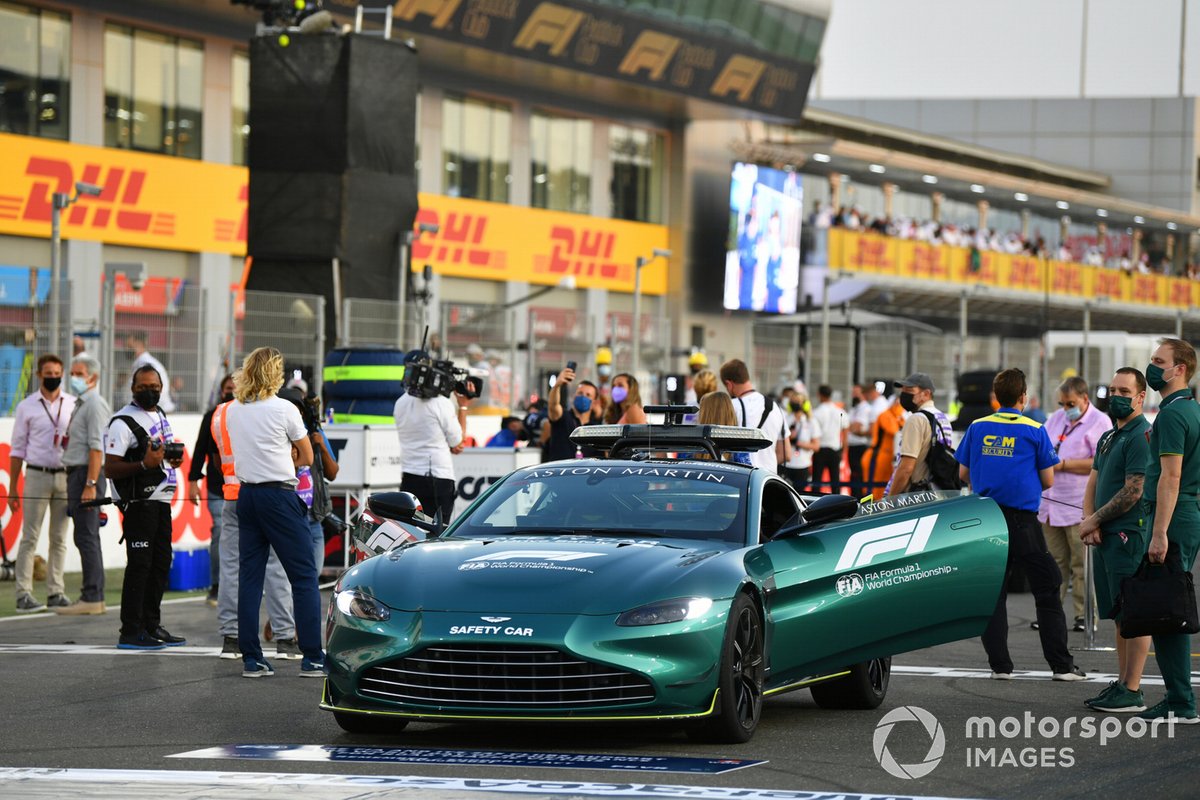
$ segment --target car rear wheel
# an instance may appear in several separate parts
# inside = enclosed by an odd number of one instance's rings
[[[762,619],[756,606],[748,595],[740,594],[733,600],[723,644],[718,685],[718,696],[716,714],[689,730],[689,735],[700,741],[720,743],[743,743],[752,739],[761,715],[763,695],[762,689],[764,668]]]
[[[878,707],[885,699],[890,680],[891,656],[860,663],[851,667],[849,674],[841,678],[816,684],[811,687],[812,696],[820,707],[832,709],[872,709]]]
[[[403,730],[408,724],[409,720],[403,718],[378,715],[353,713],[334,710],[333,714],[336,722],[344,730],[351,733],[370,734],[378,734],[397,733]]]

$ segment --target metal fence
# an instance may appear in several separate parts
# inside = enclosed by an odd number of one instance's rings
[[[61,350],[66,334],[52,329],[53,312],[51,300],[47,295],[45,302],[32,302],[26,305],[0,305],[0,415],[13,415],[17,404],[30,392],[36,388],[36,363],[39,356],[46,353],[57,353],[64,360],[64,375],[69,369],[69,358]],[[70,320],[70,305],[68,300],[61,304],[61,319]],[[71,294],[67,285],[62,293],[67,299]]]
[[[310,390],[320,396],[325,350],[325,298],[317,295],[246,291],[243,309],[233,309],[227,334],[229,364],[236,368],[248,353],[259,347],[270,346],[279,350],[284,357],[286,368],[305,380]]]

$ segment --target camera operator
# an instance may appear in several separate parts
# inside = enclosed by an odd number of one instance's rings
[[[239,530],[238,643],[243,659],[243,677],[270,677],[275,671],[263,656],[258,634],[258,621],[269,551],[274,549],[291,583],[298,645],[303,655],[300,676],[323,677],[325,669],[320,623],[320,594],[307,521],[307,509],[295,493],[297,467],[312,466],[313,449],[299,413],[293,404],[275,395],[284,384],[282,355],[275,348],[261,347],[248,354],[243,363],[241,380],[235,382],[235,401],[227,408],[225,421],[232,446],[236,476],[240,483],[237,507]]]
[[[450,397],[438,392],[433,396],[417,396],[431,392],[419,392],[411,384],[406,371],[406,393],[397,400],[394,407],[394,417],[401,446],[402,491],[409,492],[418,498],[425,513],[432,516],[440,512],[442,522],[448,522],[453,512],[456,491],[454,470],[451,455],[459,453],[464,449],[468,397],[461,394],[457,387]],[[409,355],[409,369],[418,362],[429,360],[424,354]]]
[[[569,386],[575,380],[574,362],[570,362],[559,374],[548,396],[547,417],[544,426],[548,427],[548,435],[544,441],[542,462],[548,462],[582,456],[592,457],[597,454],[590,448],[579,448],[570,438],[570,434],[578,427],[599,421],[600,417],[595,406],[598,390],[594,383],[586,380],[581,381],[575,391],[570,408],[565,408]]]
[[[297,469],[297,494],[307,507],[307,523],[311,534],[318,577],[324,565],[325,553],[325,539],[322,521],[332,513],[332,506],[326,481],[336,480],[339,468],[320,423],[319,399],[307,397],[297,385],[280,390],[279,396],[294,404],[300,412],[314,452],[314,459],[311,466],[302,466]]]
[[[105,476],[111,481],[122,513],[127,560],[121,595],[121,628],[118,649],[148,650],[185,644],[185,638],[171,635],[161,624],[160,605],[167,584],[172,557],[172,532],[171,501],[177,488],[175,470],[183,461],[183,445],[175,442],[171,427],[159,404],[163,386],[160,375],[154,367],[146,365],[134,370],[131,388],[133,402],[120,409],[110,421],[105,438]]]

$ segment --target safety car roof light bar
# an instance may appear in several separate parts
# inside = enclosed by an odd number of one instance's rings
[[[651,451],[701,450],[719,460],[723,452],[754,452],[773,445],[772,441],[760,430],[733,426],[705,425],[638,424],[634,425],[607,425],[581,426],[571,433],[571,440],[577,443],[608,451],[611,457],[620,457],[624,452]]]

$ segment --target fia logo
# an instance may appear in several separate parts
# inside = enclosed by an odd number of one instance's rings
[[[914,519],[906,520],[858,532],[849,537],[835,569],[841,571],[870,565],[877,556],[902,550],[905,556],[923,552],[939,515],[933,514]]]
[[[836,589],[839,595],[843,597],[849,597],[859,595],[864,591],[865,585],[862,575],[855,573],[850,574],[841,576],[836,580]]]

